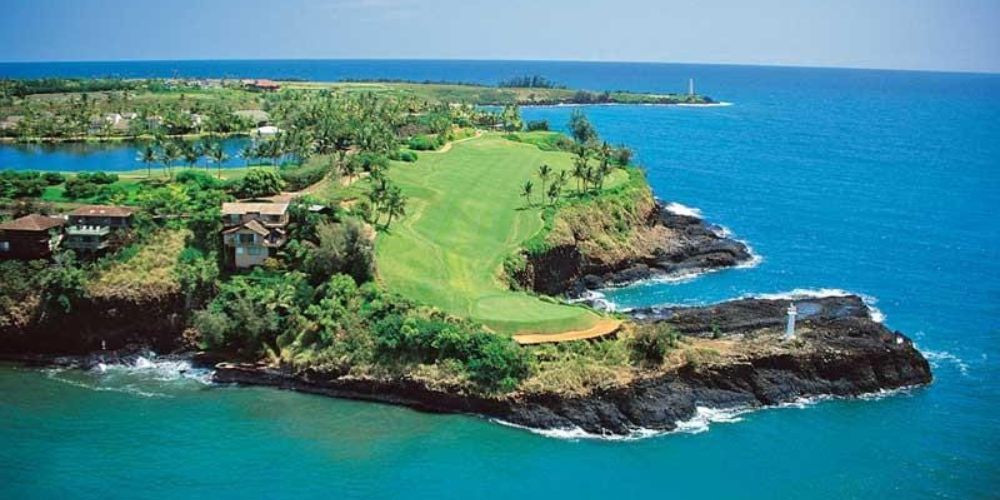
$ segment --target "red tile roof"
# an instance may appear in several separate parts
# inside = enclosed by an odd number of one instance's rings
[[[0,230],[29,231],[45,231],[66,224],[64,219],[35,214],[31,214],[0,225]]]

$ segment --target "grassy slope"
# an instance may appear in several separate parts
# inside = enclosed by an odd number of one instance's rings
[[[532,178],[541,191],[535,172],[539,164],[548,163],[555,171],[572,168],[571,154],[559,152],[545,152],[532,145],[511,142],[494,135],[457,143],[446,153],[423,153],[415,164],[396,163],[390,174],[409,198],[408,215],[379,237],[376,249],[379,277],[390,289],[403,295],[438,307],[449,313],[477,320],[498,331],[510,333],[553,333],[591,327],[600,317],[588,309],[547,301],[525,293],[512,291],[499,279],[503,260],[544,227],[538,207],[525,208],[519,189],[526,179]],[[624,182],[627,175],[617,170],[608,183],[608,188]]]

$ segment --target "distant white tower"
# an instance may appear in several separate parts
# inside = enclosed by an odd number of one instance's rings
[[[785,339],[790,339],[794,338],[795,334],[795,324],[797,313],[797,307],[791,302],[787,310],[787,319],[785,335]]]
[[[693,78],[689,78],[689,95],[691,96],[695,96],[694,80]]]

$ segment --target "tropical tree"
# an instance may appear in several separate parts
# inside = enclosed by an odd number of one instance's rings
[[[256,143],[252,142],[248,142],[240,151],[239,156],[244,159],[246,166],[250,166],[252,160],[258,157],[257,148]],[[207,148],[205,148],[206,151],[211,151]]]
[[[521,196],[525,198],[527,206],[531,207],[531,197],[533,190],[534,186],[532,180],[527,180],[522,187]]]
[[[574,139],[580,144],[587,144],[596,140],[598,136],[596,130],[583,113],[579,110],[575,110],[571,115],[569,123],[569,128]]]
[[[146,165],[147,171],[147,177],[151,177],[151,165],[157,162],[158,158],[156,149],[151,144],[147,144],[140,152],[137,159],[141,162]]]
[[[218,178],[221,178],[221,170],[224,163],[228,160],[228,156],[223,147],[221,142],[214,142],[207,153],[209,158],[217,167]]]
[[[182,143],[182,157],[189,167],[194,167],[202,156],[202,151],[199,145],[193,142],[186,141]]]
[[[548,190],[546,193],[550,204],[555,204],[559,197],[561,193],[561,187],[558,183],[554,183],[550,185]]]
[[[161,150],[160,160],[169,176],[172,177],[172,167],[182,155],[179,145],[174,141],[168,141],[163,146]]]
[[[394,188],[389,193],[385,210],[388,216],[385,226],[387,229],[390,225],[393,217],[400,217],[405,215],[405,209],[407,200],[398,187]]]
[[[538,167],[538,174],[541,181],[541,191],[544,195],[546,192],[546,184],[552,173],[551,169],[546,163]]]
[[[580,146],[577,151],[578,153],[574,160],[574,168],[572,173],[573,177],[577,179],[577,187],[578,192],[582,192],[581,184],[586,184],[588,172],[587,173],[588,166],[587,161],[586,148]]]

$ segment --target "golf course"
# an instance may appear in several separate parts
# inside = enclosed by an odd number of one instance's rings
[[[396,163],[389,174],[409,199],[406,216],[379,235],[376,246],[377,277],[390,289],[408,298],[434,306],[450,314],[480,322],[497,332],[530,336],[530,342],[537,342],[540,335],[580,332],[585,336],[595,336],[613,330],[617,323],[585,307],[571,305],[513,290],[501,279],[502,265],[506,257],[515,253],[523,243],[543,229],[541,188],[532,197],[530,205],[522,194],[522,186],[528,178],[541,187],[537,172],[539,165],[550,165],[555,179],[560,171],[572,169],[572,155],[564,152],[544,151],[532,144],[510,141],[499,135],[489,134],[455,143],[444,152],[422,153],[416,163]],[[617,169],[607,179],[605,190],[626,181],[627,173]],[[574,188],[568,185],[563,192],[563,197],[572,195]]]

